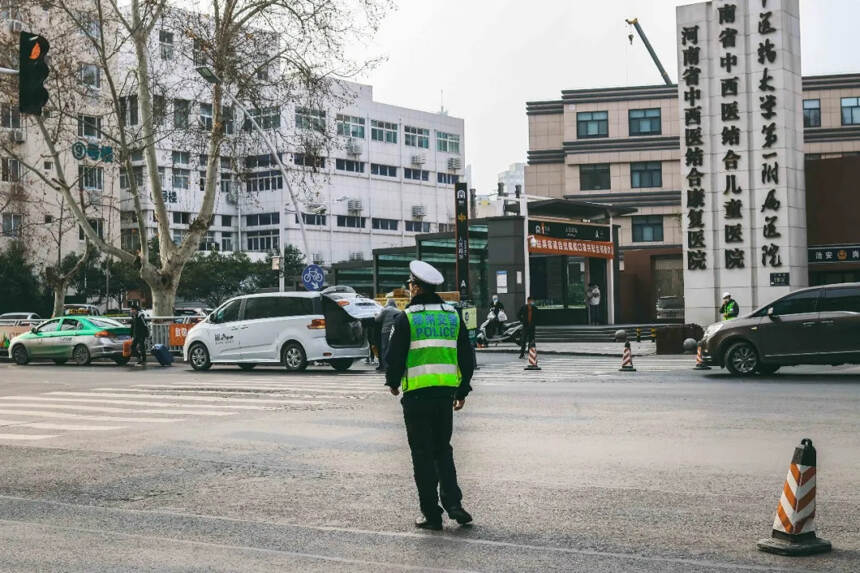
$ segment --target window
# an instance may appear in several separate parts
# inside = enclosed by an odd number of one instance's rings
[[[860,313],[860,287],[851,287],[847,288],[827,288],[824,296],[820,303],[820,312],[849,312]]]
[[[365,119],[360,117],[351,116],[347,115],[337,114],[336,119],[337,131],[337,135],[365,139]]]
[[[174,211],[172,214],[172,219],[174,224],[179,224],[188,225],[190,221],[190,213],[186,212],[182,212]]]
[[[78,115],[78,137],[85,137],[95,139],[101,139],[101,118],[99,117],[83,115]]]
[[[101,31],[100,22],[96,14],[83,12],[78,14],[79,22],[79,29],[84,35],[97,42],[101,40]]]
[[[316,169],[321,169],[325,167],[325,158],[303,153],[294,153],[293,156],[294,164],[299,166],[312,167]]]
[[[137,125],[139,121],[138,99],[137,95],[132,95],[119,98],[120,110],[125,125]]]
[[[365,169],[365,162],[341,159],[336,159],[336,169],[345,171],[349,172],[360,173],[364,173]]]
[[[273,155],[269,154],[265,154],[261,155],[246,156],[244,163],[245,167],[249,169],[258,168],[271,167],[277,165],[277,162]],[[230,167],[229,162],[226,166],[228,170]],[[222,168],[226,168],[225,167],[222,163]],[[282,153],[278,155],[281,157]]]
[[[190,103],[188,100],[176,99],[174,101],[174,127],[178,129],[187,129],[189,116]]]
[[[241,305],[241,300],[233,300],[218,308],[212,315],[214,323],[223,323],[236,321],[239,317],[239,312]]]
[[[19,106],[5,103],[0,107],[0,125],[4,128],[10,128],[19,129],[21,126]]]
[[[633,242],[651,242],[663,240],[663,215],[646,215],[644,216],[632,216],[632,222]]]
[[[454,224],[446,223],[440,223],[439,222],[438,227],[439,232],[452,232],[456,229]]]
[[[246,191],[251,192],[267,191],[283,188],[283,180],[281,172],[276,170],[253,172],[247,175],[246,180]]]
[[[14,213],[2,213],[2,232],[4,236],[19,237],[23,224],[23,215]]]
[[[265,213],[250,215],[246,215],[246,225],[250,227],[253,226],[276,225],[280,223],[278,212],[274,212],[270,213]]]
[[[221,251],[233,251],[233,232],[221,232]]]
[[[21,13],[19,5],[19,0],[2,0],[0,3],[0,18],[5,19],[9,19],[20,20]]]
[[[79,83],[83,86],[93,89],[100,89],[100,68],[93,64],[79,64]]]
[[[153,97],[152,103],[153,109],[153,122],[155,126],[159,126],[163,125],[166,114],[166,101],[164,96],[155,94]]]
[[[337,226],[341,227],[352,228],[365,228],[366,219],[365,217],[353,216],[349,216],[337,215]]]
[[[436,131],[437,143],[437,151],[459,154],[460,152],[460,136],[456,134],[452,134],[444,132]]]
[[[248,115],[245,120],[243,127],[244,131],[252,131],[253,127],[251,119],[257,122],[261,129],[267,130],[280,128],[281,124],[280,119],[280,107],[268,107],[260,109],[249,110]]]
[[[221,226],[224,227],[231,227],[232,225],[232,216],[230,215],[221,215]]]
[[[588,164],[580,165],[579,169],[580,173],[580,190],[597,190],[610,189],[610,167],[608,163],[602,164]]]
[[[212,113],[213,111],[212,104],[208,103],[200,103],[200,110],[199,121],[202,130],[211,131],[213,123],[213,117]]]
[[[246,301],[244,320],[296,316],[300,316],[314,314],[313,303],[313,299],[301,297],[270,296],[266,297],[249,297]]]
[[[223,125],[224,133],[229,134],[234,134],[234,112],[232,107],[222,107],[222,115],[221,120]]]
[[[78,320],[74,319],[65,318],[62,322],[61,331],[73,331],[78,330],[82,328],[81,324]]]
[[[181,168],[172,168],[172,188],[186,190],[190,188],[190,170]]]
[[[631,186],[634,188],[649,188],[662,186],[662,166],[661,162],[634,162],[630,164],[631,172]]]
[[[305,225],[324,226],[327,224],[327,216],[322,214],[316,214],[302,213],[302,219]],[[296,216],[296,223],[298,223],[298,216]]]
[[[808,99],[803,101],[803,109],[804,127],[821,127],[820,104],[820,99]]]
[[[651,108],[649,109],[633,109],[629,110],[629,136],[654,135],[661,135],[661,112],[660,108]]]
[[[207,231],[206,235],[202,237],[200,242],[198,246],[198,251],[219,251],[219,246],[215,238],[215,231]]]
[[[297,107],[295,114],[295,122],[296,128],[303,129],[312,129],[317,131],[324,132],[326,128],[326,111],[318,110],[302,107]]]
[[[276,228],[275,230],[257,231],[249,231],[246,233],[247,243],[247,250],[252,251],[279,251],[279,232]]]
[[[437,183],[444,184],[453,185],[459,182],[459,175],[452,174],[439,172],[437,174]]]
[[[199,188],[200,192],[205,192],[206,176],[206,171],[200,171],[198,172],[199,178]]]
[[[173,33],[163,30],[159,30],[160,56],[162,60],[172,60],[174,55],[174,38]]]
[[[37,328],[37,333],[44,333],[55,332],[59,330],[60,324],[60,319],[56,319],[42,325]]]
[[[408,168],[404,168],[404,178],[407,179],[423,181],[429,181],[429,171],[425,170],[416,169]]]
[[[208,64],[207,57],[205,50],[205,45],[203,40],[195,38],[193,42],[193,50],[192,52],[193,62],[195,66],[202,66]]]
[[[581,112],[577,113],[577,138],[583,138],[608,137],[608,111],[597,111],[595,112]]]
[[[79,188],[83,190],[87,190],[91,191],[96,190],[100,191],[103,190],[104,172],[103,167],[97,167],[79,166],[78,170],[79,182]]]
[[[21,177],[21,168],[20,163],[17,159],[9,158],[3,158],[0,161],[0,167],[3,167],[0,171],[0,178],[4,182],[16,183],[20,181]]]
[[[190,152],[186,151],[172,151],[172,160],[173,164],[189,165],[190,161]]]
[[[408,126],[404,126],[404,141],[405,145],[415,147],[429,149],[429,129]]]
[[[133,252],[141,248],[138,230],[130,228],[131,229],[123,229],[120,231],[121,235],[121,247],[126,250]]]
[[[398,220],[392,219],[372,218],[372,228],[376,230],[386,230],[397,231],[399,222]]]
[[[391,177],[397,177],[397,167],[393,166],[371,163],[371,174],[375,175]]]
[[[371,120],[371,140],[396,144],[397,140],[399,127],[397,123],[386,122],[375,120]]]
[[[100,239],[104,238],[104,219],[88,219],[89,225],[96,233]],[[79,226],[79,240],[84,242],[85,238],[85,234],[83,228]]]
[[[231,173],[227,173],[221,172],[220,189],[221,194],[230,194],[233,190],[233,182]]]
[[[853,98],[841,98],[842,121],[842,125],[860,125],[860,98],[855,97]]]
[[[128,174],[124,168],[121,168],[119,172],[119,183],[120,189],[129,189],[131,186],[132,180],[131,182]],[[133,182],[138,186],[142,185],[144,178],[143,166],[134,166],[132,172]]]
[[[430,222],[414,221],[408,221],[404,221],[405,225],[405,230],[408,232],[417,232],[430,233]]]
[[[182,243],[188,234],[188,230],[180,230],[176,229],[178,230],[173,230],[172,237],[174,244],[179,245]]]
[[[777,301],[772,305],[774,314],[779,316],[784,315],[806,313],[813,313],[817,311],[818,299],[821,291],[817,289],[816,290],[801,292],[789,295]]]

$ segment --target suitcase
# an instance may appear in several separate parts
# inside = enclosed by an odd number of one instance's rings
[[[123,342],[122,355],[123,357],[130,358],[132,354],[132,340],[130,339]]]
[[[169,351],[167,347],[161,344],[157,344],[152,347],[151,352],[154,358],[158,361],[161,366],[168,366],[172,364],[173,358]]]

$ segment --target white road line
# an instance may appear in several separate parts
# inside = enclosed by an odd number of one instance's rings
[[[45,439],[58,437],[58,435],[45,435],[23,434],[16,434],[0,433],[0,440],[18,440],[22,441],[35,440]]]
[[[86,425],[64,424],[42,423],[28,423],[21,426],[49,430],[80,431],[106,431],[123,429],[127,426],[106,426]]]
[[[323,404],[327,402],[319,401],[285,400],[272,400],[269,406],[237,405],[221,404],[192,404],[170,403],[166,401],[152,401],[97,398],[59,398],[42,396],[26,397],[17,397],[0,397],[0,405],[5,400],[13,401],[46,402],[97,403],[121,405],[129,405],[186,408],[213,409],[256,410],[263,410],[275,408],[280,405],[291,404]],[[171,399],[172,395],[166,395],[162,398]]]
[[[136,409],[105,407],[74,405],[59,405],[40,403],[39,402],[33,403],[29,402],[27,403],[6,403],[2,404],[3,408],[19,407],[61,409],[66,410],[132,414],[136,413],[155,414],[182,415],[207,416],[227,416],[234,415],[236,412],[206,410],[182,410],[160,409]],[[17,410],[0,409],[0,414],[14,414]],[[30,412],[38,412],[38,410],[33,410]]]
[[[113,422],[154,423],[165,423],[182,422],[185,418],[161,418],[139,417],[122,417],[95,415],[76,414],[56,412],[47,412],[39,410],[0,410],[0,414],[28,416],[44,418],[84,420],[90,421]],[[43,404],[34,404],[29,407],[43,407]],[[14,404],[14,406],[27,406],[24,404]]]
[[[282,400],[277,401],[268,399],[221,397],[184,396],[158,394],[149,393],[140,395],[152,399],[166,399],[183,401],[216,402],[224,403],[261,404],[275,405],[286,402]],[[126,398],[129,396],[124,393],[108,392],[83,392],[58,391],[45,393],[46,396],[69,396],[92,397],[117,398]],[[312,402],[304,401],[293,401],[297,403],[309,404]],[[318,402],[321,404],[326,402]]]
[[[309,388],[293,388],[270,386],[272,387],[239,386],[219,384],[205,385],[207,386],[187,385],[135,385],[135,388],[97,388],[97,390],[132,392],[163,391],[165,390],[180,391],[205,392],[216,392],[224,394],[230,394],[231,390],[240,391],[265,391],[286,393],[305,392],[311,392],[315,394],[361,394],[359,393],[369,394],[376,393],[385,389],[381,384],[378,390],[370,390],[366,389],[356,390],[316,390]]]

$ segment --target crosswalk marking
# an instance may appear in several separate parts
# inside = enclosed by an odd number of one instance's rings
[[[292,389],[287,387],[281,387],[271,386],[267,387],[253,386],[238,386],[219,384],[205,386],[160,384],[141,385],[136,388],[100,388],[96,390],[121,391],[131,393],[142,393],[161,390],[182,391],[192,391],[196,393],[209,393],[228,394],[232,392],[248,392],[252,391],[277,392],[285,394],[300,392],[311,392],[311,388]],[[373,393],[379,390],[354,390],[320,389],[314,391],[314,394],[342,394]]]
[[[216,402],[227,402],[245,404],[275,404],[278,402],[284,403],[284,401],[277,401],[269,399],[255,398],[234,398],[220,397],[198,396],[168,396],[172,399],[181,401]],[[53,396],[90,396],[110,398],[128,398],[127,394],[115,392],[81,392],[60,391],[56,392],[49,392],[48,395]],[[141,395],[148,398],[162,398],[166,396],[160,394],[154,394],[150,393]],[[298,403],[307,403],[305,400]]]
[[[26,434],[18,434],[0,433],[0,440],[26,441],[33,440],[38,440],[58,437],[58,435]]]
[[[261,410],[271,409],[283,404],[323,404],[326,402],[320,401],[278,400],[272,400],[268,406],[240,404],[236,405],[226,404],[177,404],[161,401],[133,400],[98,398],[79,398],[31,397],[19,397],[0,397],[0,405],[5,401],[37,401],[65,403],[98,403],[120,405],[131,405],[209,409],[224,409]],[[168,399],[174,397],[170,395],[162,396]],[[129,397],[136,397],[135,394]]]
[[[89,425],[67,424],[60,424],[35,422],[33,423],[25,423],[17,424],[23,427],[50,430],[79,431],[106,431],[124,429],[126,426],[105,426]]]
[[[234,412],[209,410],[182,410],[166,408],[135,409],[131,410],[124,408],[97,406],[47,404],[35,402],[37,403],[5,403],[1,406],[5,409],[0,409],[0,414],[16,411],[8,408],[21,407],[58,409],[112,413],[136,413],[157,414],[180,415],[219,416],[229,416],[234,414]]]
[[[96,415],[77,414],[61,412],[53,412],[41,410],[6,410],[0,409],[0,414],[9,415],[34,416],[52,419],[65,419],[95,421],[122,422],[145,423],[170,423],[181,422],[185,420],[184,418],[164,418],[142,417],[123,417]],[[43,404],[34,404],[29,407],[41,407]],[[131,410],[123,410],[131,413],[135,412]]]

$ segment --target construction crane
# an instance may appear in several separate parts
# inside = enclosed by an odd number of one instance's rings
[[[625,20],[628,26],[633,26],[642,40],[652,59],[656,65],[666,85],[674,85],[661,63],[657,55],[638,22],[638,18],[634,18]],[[632,46],[634,36],[632,31],[628,34],[628,38]]]

